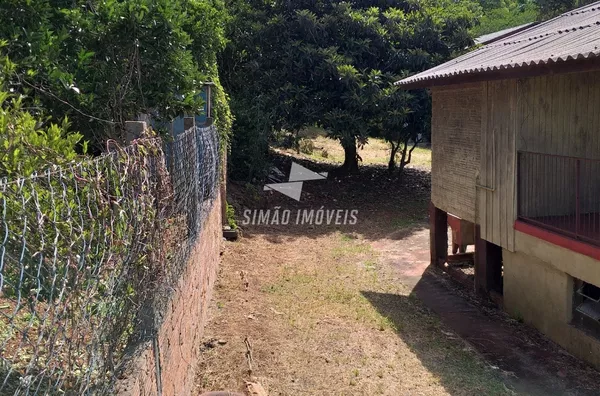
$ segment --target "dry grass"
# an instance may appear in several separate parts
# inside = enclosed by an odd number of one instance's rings
[[[244,390],[244,380],[255,379],[262,383],[272,395],[491,395],[510,394],[503,384],[465,344],[443,329],[438,320],[416,299],[412,297],[410,288],[402,284],[367,241],[358,234],[347,234],[337,231],[314,238],[296,236],[282,237],[268,232],[245,238],[240,242],[227,244],[214,304],[214,316],[206,331],[207,337],[228,341],[225,345],[205,349],[198,373],[198,391],[222,390],[239,391]],[[247,351],[244,340],[247,336],[252,346],[252,372],[248,371]],[[384,316],[379,312],[390,312],[390,305],[394,315]]]
[[[360,221],[356,227],[345,229],[313,227],[260,227],[245,231],[245,237],[237,243],[226,243],[219,280],[215,293],[210,322],[206,329],[201,363],[197,373],[197,393],[216,390],[243,391],[245,380],[259,381],[273,395],[511,395],[496,372],[491,370],[472,349],[442,326],[437,318],[413,295],[412,288],[395,267],[391,255],[382,246],[397,246],[411,262],[411,252],[421,252],[428,244],[428,232],[424,225],[429,194],[429,177],[426,170],[430,161],[430,151],[419,149],[415,162],[425,169],[412,169],[402,181],[379,167],[364,167],[362,172],[340,182],[306,183],[302,204],[312,208],[326,207],[360,208]],[[360,154],[366,163],[387,163],[387,146],[381,140],[373,140]],[[314,134],[315,156],[324,149],[329,150],[327,161],[339,161],[343,154],[339,143]],[[230,186],[229,191],[239,209],[257,205],[244,188]],[[262,197],[262,207],[290,206],[289,200],[279,194],[267,194]],[[251,344],[251,361],[245,342],[246,338]],[[407,276],[411,275],[411,265],[407,265]]]
[[[305,138],[313,140],[314,150],[312,154],[301,154],[300,157],[311,159],[321,162],[326,162],[336,164],[341,164],[344,160],[344,151],[338,141],[319,135],[311,134]],[[382,139],[370,138],[368,142],[363,148],[358,151],[365,165],[378,165],[387,166],[389,161],[390,151],[389,144]],[[431,149],[422,147],[419,147],[414,150],[410,167],[425,169],[431,169]],[[294,153],[293,150],[287,150],[288,153]]]

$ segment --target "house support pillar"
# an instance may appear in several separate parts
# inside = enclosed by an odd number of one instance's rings
[[[447,212],[439,209],[431,202],[429,207],[430,229],[430,241],[431,261],[431,265],[443,267],[448,255],[448,227]]]
[[[475,236],[475,289],[478,294],[483,295],[488,295],[492,292],[502,293],[502,248],[481,238],[481,230],[479,225],[476,225]]]

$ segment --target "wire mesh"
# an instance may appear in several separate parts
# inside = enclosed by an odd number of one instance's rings
[[[161,320],[161,310],[175,286],[217,195],[219,179],[219,142],[216,128],[195,128],[187,131],[166,147],[171,157],[167,167],[161,139],[140,139],[124,149],[119,148],[96,159],[64,167],[56,167],[30,177],[0,181],[0,394],[105,394],[110,392],[125,361],[125,352],[138,341],[154,335]]]

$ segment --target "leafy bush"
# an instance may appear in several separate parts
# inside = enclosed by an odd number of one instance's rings
[[[0,84],[0,176],[13,178],[17,176],[28,176],[37,171],[42,171],[51,166],[72,162],[80,157],[78,149],[84,154],[87,149],[87,143],[82,141],[83,136],[78,133],[70,133],[68,119],[64,118],[60,124],[53,123],[48,119],[42,121],[23,109],[23,97],[12,95],[2,89]]]
[[[227,220],[229,227],[233,230],[239,229],[235,218],[235,210],[233,206],[228,203],[226,203],[226,212]]]
[[[309,155],[313,154],[314,150],[314,144],[312,140],[310,139],[300,139],[299,144],[299,148],[301,153],[307,154]]]
[[[26,107],[39,109],[40,113],[58,118],[68,115],[75,129],[81,131],[97,153],[107,138],[124,140],[124,121],[136,119],[140,114],[151,113],[160,120],[170,120],[185,113],[199,114],[204,106],[198,94],[202,89],[202,81],[215,81],[214,106],[216,121],[225,135],[232,123],[227,97],[220,85],[216,61],[217,54],[226,43],[223,32],[226,15],[223,0],[75,0],[67,2],[62,0],[7,0],[0,2],[0,41],[4,40],[6,52],[17,65],[9,82],[10,88],[25,95]]]

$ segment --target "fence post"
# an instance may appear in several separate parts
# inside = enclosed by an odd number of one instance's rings
[[[221,177],[220,183],[221,181],[220,190],[221,199],[222,219],[222,225],[228,225],[227,210],[227,151],[223,149],[223,154],[221,160],[221,172],[220,179]]]
[[[184,117],[184,131],[186,131],[194,127],[195,127],[195,117]]]
[[[126,134],[125,139],[127,144],[131,143],[131,142],[144,136],[147,127],[146,122],[142,121],[125,121],[125,128]]]

